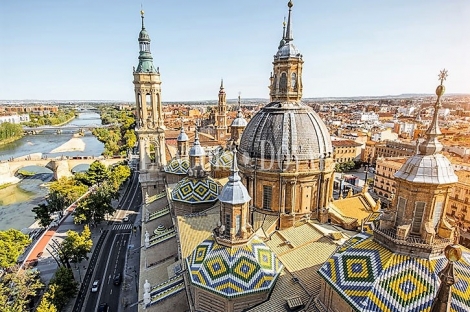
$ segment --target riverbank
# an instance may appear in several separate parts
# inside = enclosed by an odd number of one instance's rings
[[[74,137],[68,141],[60,146],[52,150],[50,153],[58,153],[74,151],[84,151],[86,146],[85,142],[80,138]]]
[[[3,146],[14,142],[22,138],[24,136],[22,135],[13,137],[3,140],[0,141],[0,146]]]

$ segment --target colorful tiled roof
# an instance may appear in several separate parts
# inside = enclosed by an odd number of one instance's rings
[[[220,191],[219,186],[216,181],[209,177],[204,178],[200,179],[196,178],[186,177],[179,182],[173,190],[171,196],[173,201],[177,201],[182,202],[193,204],[198,203],[206,203],[215,202],[218,198]]]
[[[437,293],[440,282],[438,274],[445,266],[448,260],[443,255],[437,258],[427,259],[393,253],[373,240],[373,235],[362,233],[353,237],[340,248],[320,269],[319,273],[331,286],[356,311],[405,311],[410,312],[429,311],[433,300]],[[450,311],[461,312],[470,311],[470,250],[462,248],[463,255],[460,260],[454,263],[455,273],[457,281],[452,288],[452,301]]]
[[[168,173],[182,175],[187,173],[190,165],[189,160],[187,159],[174,158],[165,166],[164,171]]]
[[[192,253],[186,260],[192,283],[197,286],[228,298],[231,298],[264,291],[269,291],[274,285],[277,278],[283,267],[282,263],[278,260],[274,253],[258,237],[254,236],[247,244],[240,246],[228,247],[218,244],[214,237],[211,236],[198,245]]]
[[[232,165],[233,159],[233,153],[229,150],[220,150],[219,152],[215,153],[211,159],[210,158],[210,162],[213,166],[218,167],[230,169]]]

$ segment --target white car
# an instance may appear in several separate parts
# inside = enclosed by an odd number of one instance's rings
[[[92,285],[91,292],[97,292],[99,287],[99,280],[95,280]]]

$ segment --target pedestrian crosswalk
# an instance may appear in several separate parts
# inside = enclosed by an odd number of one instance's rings
[[[117,224],[113,225],[112,230],[130,230],[134,227],[132,226],[134,225],[127,223],[123,224]]]

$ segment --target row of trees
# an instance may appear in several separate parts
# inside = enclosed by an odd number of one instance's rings
[[[69,206],[87,191],[90,187],[94,187],[87,197],[80,201],[74,211],[74,222],[91,224],[98,223],[104,220],[106,215],[114,213],[115,209],[112,205],[112,200],[117,199],[119,195],[118,190],[122,183],[127,180],[131,173],[129,167],[125,165],[118,165],[109,169],[97,160],[90,165],[89,171],[82,173],[78,173],[72,178],[63,178],[58,181],[50,183],[50,191],[45,203],[39,205],[33,209],[37,221],[38,219],[41,226],[46,227],[51,223],[53,215],[59,213],[59,218],[63,210]]]
[[[22,125],[5,122],[4,123],[0,123],[0,142],[8,140],[8,141],[17,139],[22,137],[23,133]]]
[[[71,119],[75,117],[76,113],[75,111],[70,109],[60,110],[57,112],[48,114],[48,115],[41,116],[34,114],[30,114],[30,121],[21,124],[31,127],[35,127],[47,125],[58,125],[66,122]]]
[[[97,128],[93,130],[93,134],[102,142],[105,144],[105,151],[103,152],[104,156],[125,155],[128,149],[133,148],[137,140],[134,131],[135,123],[135,119],[131,111],[119,111],[111,107],[103,107],[100,112],[102,124],[113,124],[116,126],[109,128]]]

